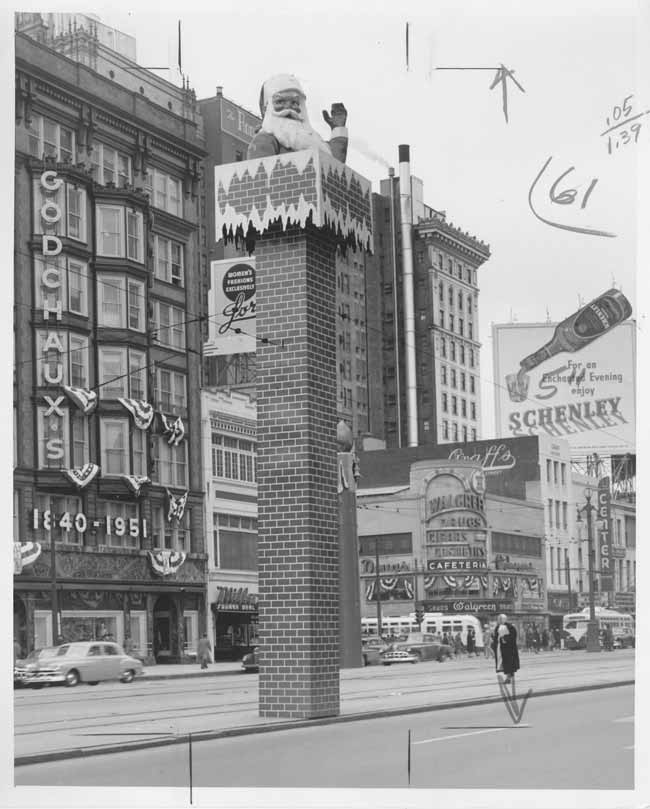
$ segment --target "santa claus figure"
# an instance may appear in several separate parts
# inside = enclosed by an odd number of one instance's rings
[[[309,121],[306,106],[306,96],[297,78],[293,75],[281,74],[273,77],[264,83],[260,97],[260,107],[263,118],[262,124],[248,147],[248,159],[266,157],[283,153],[318,147],[344,163],[347,155],[348,135],[346,125],[347,113],[343,104],[333,103],[330,114],[323,110],[323,118],[332,130],[330,139],[328,143],[313,129]]]

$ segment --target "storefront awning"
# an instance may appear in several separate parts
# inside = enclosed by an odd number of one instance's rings
[[[249,593],[247,588],[240,588],[218,587],[216,600],[211,605],[213,612],[224,612],[255,613],[258,609],[258,595]]]

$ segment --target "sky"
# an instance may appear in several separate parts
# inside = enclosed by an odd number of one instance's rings
[[[311,121],[326,137],[328,130],[319,112],[339,100],[346,104],[351,145],[347,163],[372,181],[376,191],[390,164],[397,168],[397,144],[411,144],[412,173],[423,180],[425,204],[446,212],[449,221],[490,244],[491,257],[479,272],[484,438],[493,435],[494,392],[491,327],[493,323],[559,321],[614,284],[631,300],[640,329],[646,316],[637,306],[636,284],[639,157],[650,142],[650,115],[635,119],[641,128],[613,138],[609,154],[605,119],[626,114],[631,117],[650,109],[650,86],[639,84],[642,28],[637,5],[627,0],[615,3],[553,2],[542,4],[469,2],[408,5],[360,2],[348,8],[332,0],[326,4],[278,4],[237,7],[221,4],[218,12],[171,10],[98,11],[102,21],[136,37],[138,63],[162,66],[175,58],[178,19],[182,21],[182,68],[199,98],[212,96],[220,84],[226,96],[256,112],[261,83],[272,74],[290,72],[300,77],[307,94]],[[539,216],[559,224],[616,234],[610,237],[572,232],[543,223],[530,210],[530,186],[550,159],[532,194],[531,204]],[[523,91],[507,78],[508,123],[503,115],[502,84],[490,89],[500,64],[510,69]],[[557,177],[573,167],[554,193],[576,189],[573,203],[553,203],[548,194]],[[449,71],[440,67],[481,67],[489,70]],[[409,26],[409,65],[406,59],[406,22]]]

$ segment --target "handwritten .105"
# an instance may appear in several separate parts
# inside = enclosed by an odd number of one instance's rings
[[[638,119],[647,113],[647,111],[630,117],[633,111],[631,100],[634,96],[629,94],[623,101],[622,105],[615,105],[610,116],[606,118],[607,130],[600,135],[604,136],[607,135],[607,143],[608,153],[611,155],[615,149],[619,149],[622,142],[625,145],[631,142],[637,143],[642,126]],[[630,123],[635,120],[637,123]]]

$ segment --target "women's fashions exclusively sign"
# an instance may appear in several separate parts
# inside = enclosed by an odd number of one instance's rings
[[[256,352],[255,310],[256,304],[255,257],[243,259],[239,258],[211,262],[211,287],[209,295],[209,325],[208,340],[204,346],[204,355],[209,356],[225,355]]]

